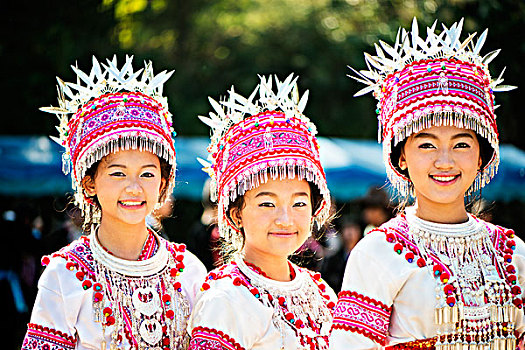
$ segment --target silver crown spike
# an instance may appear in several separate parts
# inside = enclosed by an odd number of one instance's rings
[[[488,65],[498,54],[501,50],[494,50],[483,57],[479,55],[485,41],[488,31],[484,30],[476,41],[476,33],[471,34],[462,42],[461,35],[464,23],[463,19],[447,28],[444,24],[442,30],[438,35],[436,31],[437,20],[426,31],[427,36],[424,41],[419,35],[420,30],[416,18],[412,22],[411,31],[407,32],[403,27],[397,31],[394,47],[382,41],[375,45],[376,56],[364,53],[367,70],[358,71],[350,67],[353,73],[348,76],[367,86],[354,95],[359,96],[380,88],[385,77],[403,68],[408,63],[424,59],[455,57],[460,60],[468,61],[486,69]],[[495,81],[493,80],[490,84],[494,91],[507,91],[513,87],[509,86],[499,86],[503,81],[501,74]]]

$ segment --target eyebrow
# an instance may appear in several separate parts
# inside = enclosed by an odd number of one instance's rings
[[[127,168],[127,166],[122,164],[112,164],[107,166],[108,170],[110,168]],[[156,168],[158,167],[154,164],[146,164],[141,167],[141,169],[146,168]]]
[[[425,132],[421,132],[413,136],[415,139],[420,138],[430,138],[435,139],[439,138],[434,134]],[[469,133],[464,132],[466,133],[460,133],[454,134],[450,139],[466,138],[464,137],[473,139],[475,137],[471,136],[473,135]]]
[[[259,192],[255,197],[255,198],[265,196],[275,197],[277,196],[275,193],[266,191],[264,192]],[[310,195],[306,192],[297,192],[292,194],[294,195],[292,196],[304,196],[308,197]]]

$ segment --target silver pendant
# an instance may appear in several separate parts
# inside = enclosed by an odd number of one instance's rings
[[[155,319],[145,319],[141,324],[139,330],[142,339],[146,342],[151,345],[155,345],[161,340],[162,334],[162,328],[160,323]]]
[[[146,316],[151,316],[157,312],[160,308],[160,298],[157,292],[153,288],[149,287],[138,287],[133,293],[132,298],[132,302],[135,310]]]

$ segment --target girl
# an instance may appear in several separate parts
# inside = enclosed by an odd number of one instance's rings
[[[168,199],[173,188],[175,168],[175,151],[172,137],[171,116],[167,109],[167,99],[161,96],[163,83],[173,74],[163,72],[154,77],[150,63],[135,73],[132,67],[132,57],[126,57],[126,65],[119,71],[115,58],[102,67],[93,57],[93,68],[89,76],[72,66],[78,76],[87,86],[64,82],[58,78],[59,107],[44,108],[45,111],[56,113],[60,121],[58,142],[65,147],[63,162],[65,173],[72,166],[72,179],[76,202],[83,212],[86,235],[41,260],[46,267],[39,281],[39,289],[22,349],[67,349],[146,348],[183,349],[187,347],[186,323],[197,291],[206,272],[201,262],[181,245],[168,242],[146,225],[146,216]]]
[[[212,179],[211,192],[218,201],[218,222],[220,235],[224,238],[223,252],[228,263],[210,273],[196,304],[189,326],[192,337],[189,349],[326,349],[335,298],[333,291],[321,280],[320,275],[292,264],[287,258],[297,250],[315,230],[324,224],[329,214],[330,200],[324,172],[320,163],[315,127],[302,113],[306,102],[307,94],[297,103],[296,79],[290,75],[283,83],[276,79],[277,92],[273,92],[271,79],[261,78],[260,84],[247,100],[231,90],[229,100],[223,103],[226,109],[210,99],[216,111],[207,118],[200,118],[213,129],[209,149],[211,163],[204,162]],[[254,101],[257,91],[261,97]]]
[[[493,92],[506,90],[510,87],[497,87],[503,79],[491,80],[487,65],[494,53],[482,59],[479,53],[487,31],[472,45],[474,34],[463,42],[459,40],[463,21],[436,35],[433,27],[427,29],[427,40],[419,39],[417,23],[414,18],[411,41],[404,30],[393,48],[381,41],[382,47],[393,57],[388,59],[378,45],[378,57],[367,56],[367,63],[376,68],[358,74],[358,79],[370,85],[365,91],[373,91],[379,101],[378,110],[384,154],[389,180],[402,198],[415,197],[414,205],[400,210],[400,214],[365,237],[351,253],[334,317],[334,324],[330,342],[330,349],[371,349],[385,346],[390,349],[510,349],[516,348],[516,336],[524,331],[521,286],[524,282],[525,264],[523,243],[512,231],[481,220],[468,213],[465,207],[465,196],[469,197],[491,180],[499,163],[498,136],[495,121]]]

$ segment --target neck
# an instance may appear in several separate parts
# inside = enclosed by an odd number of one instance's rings
[[[120,258],[128,260],[138,260],[145,242],[148,236],[148,231],[145,222],[137,225],[128,225],[125,227],[120,227],[120,225],[113,225],[102,219],[101,223],[99,227],[97,236],[101,245],[108,250],[114,255]]]
[[[261,269],[269,278],[277,281],[281,281],[286,282],[291,280],[290,273],[290,269],[288,263],[287,257],[264,256],[248,250],[245,250],[245,255],[244,260],[249,263],[253,264]]]
[[[431,205],[427,205],[426,201],[417,200],[415,204],[415,215],[421,219],[437,223],[449,224],[462,223],[468,221],[468,215],[463,200],[460,202],[452,204],[447,204],[443,205],[438,203],[434,203]]]

